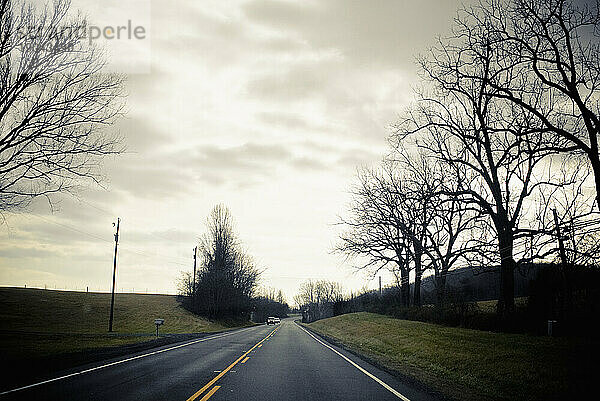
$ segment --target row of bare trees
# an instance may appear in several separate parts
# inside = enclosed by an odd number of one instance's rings
[[[341,285],[337,282],[326,280],[308,280],[301,284],[298,292],[294,297],[295,304],[299,307],[303,314],[303,322],[311,322],[323,318],[333,316],[333,307],[336,302],[343,300],[343,290]]]
[[[456,17],[453,33],[439,41],[428,55],[419,59],[423,84],[416,92],[416,101],[403,114],[390,138],[392,149],[380,167],[360,172],[348,217],[341,221],[346,228],[336,249],[363,262],[359,267],[375,273],[384,268],[392,272],[400,288],[404,305],[408,305],[410,298],[409,278],[413,277],[413,305],[420,305],[420,281],[425,270],[431,270],[435,277],[438,303],[443,303],[445,282],[448,271],[457,265],[500,266],[498,314],[508,318],[514,311],[514,274],[517,267],[526,263],[546,261],[558,254],[556,232],[570,230],[570,248],[563,253],[573,262],[595,263],[598,247],[598,236],[594,234],[600,196],[600,162],[597,139],[600,128],[598,91],[600,14],[598,2],[592,7],[567,0],[482,0],[478,5],[462,9]]]
[[[289,310],[289,306],[282,291],[271,287],[264,287],[259,289],[252,300],[253,316],[255,322],[266,322],[268,317],[272,316],[282,318],[287,317]]]

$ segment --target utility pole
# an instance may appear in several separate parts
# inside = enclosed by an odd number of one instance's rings
[[[196,294],[195,287],[196,276],[197,256],[197,245],[193,250],[193,268],[192,287],[192,297],[195,297],[195,292]]]
[[[559,250],[563,272],[564,275],[564,269],[566,269],[567,264],[567,260],[566,253],[564,245],[564,241],[560,231],[559,223],[557,214],[555,209],[553,209],[553,212],[558,239]]]
[[[379,295],[381,298],[382,294],[382,280],[380,275],[379,277]]]
[[[566,273],[567,267],[567,258],[564,243],[564,239],[561,234],[557,214],[555,208],[553,211],[555,223],[558,239],[559,249],[561,261],[561,267],[560,271],[563,284],[563,289],[564,293],[562,297],[561,308],[563,313],[570,314],[572,307],[572,300],[570,283]],[[551,336],[552,329],[549,322],[549,333]]]
[[[118,242],[119,236],[120,218],[118,218],[116,228],[116,233],[114,234],[115,244],[114,252],[113,271],[112,283],[111,300],[110,314],[109,323],[109,332],[113,332],[113,326],[114,306],[115,284],[116,277],[117,257]],[[114,227],[114,222],[113,225]]]

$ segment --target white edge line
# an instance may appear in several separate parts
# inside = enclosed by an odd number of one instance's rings
[[[254,328],[254,326],[246,329],[238,330],[218,335],[199,339],[175,346],[128,358],[103,365],[87,369],[77,372],[54,378],[46,380],[36,383],[13,389],[2,392],[0,392],[0,396],[23,390],[57,381],[87,373],[134,360],[180,348],[202,342],[227,336],[238,333],[241,331]]]
[[[322,345],[328,348],[337,354],[363,373],[378,383],[397,397],[405,401],[410,401],[409,399],[400,393],[380,379],[369,372],[338,351],[336,349],[325,343],[319,339],[307,330],[298,324],[296,325],[311,337]]]

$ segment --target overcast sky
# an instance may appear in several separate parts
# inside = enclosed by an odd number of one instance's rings
[[[78,199],[63,196],[53,212],[45,201],[38,201],[25,213],[8,216],[7,226],[0,227],[0,284],[110,291],[112,264],[113,223],[118,215],[122,219],[117,282],[119,290],[175,293],[179,272],[192,270],[192,248],[203,231],[205,218],[215,204],[224,203],[233,213],[242,242],[264,271],[262,285],[283,289],[290,302],[300,283],[308,278],[338,280],[348,290],[376,286],[363,276],[353,274],[352,265],[330,251],[338,233],[337,216],[343,214],[349,199],[348,191],[358,166],[375,164],[386,151],[387,128],[410,99],[417,75],[413,57],[434,43],[436,35],[447,32],[459,3],[455,0],[325,1],[159,1],[74,0],[72,5],[98,24],[124,25],[129,20],[145,28],[146,39],[103,43],[112,68],[128,74],[126,116],[112,129],[124,135],[128,153],[105,162],[105,188],[82,188]]]

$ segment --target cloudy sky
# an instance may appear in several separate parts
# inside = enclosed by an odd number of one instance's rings
[[[103,42],[112,69],[128,74],[126,115],[111,129],[123,135],[128,153],[104,163],[105,188],[83,187],[76,197],[61,197],[52,211],[44,200],[36,201],[29,211],[11,215],[0,229],[0,285],[10,285],[109,291],[111,278],[113,221],[122,218],[118,272],[118,290],[175,293],[177,276],[192,268],[192,249],[214,204],[225,203],[234,215],[241,240],[260,266],[266,268],[262,284],[283,289],[290,301],[301,281],[311,278],[339,280],[347,290],[376,285],[364,276],[353,274],[352,265],[330,251],[338,233],[337,216],[344,213],[357,166],[375,164],[386,151],[387,128],[411,97],[416,78],[414,56],[425,51],[438,34],[446,32],[459,3],[455,0],[319,1],[120,1],[73,0],[73,5],[96,24],[144,26],[146,39]]]

